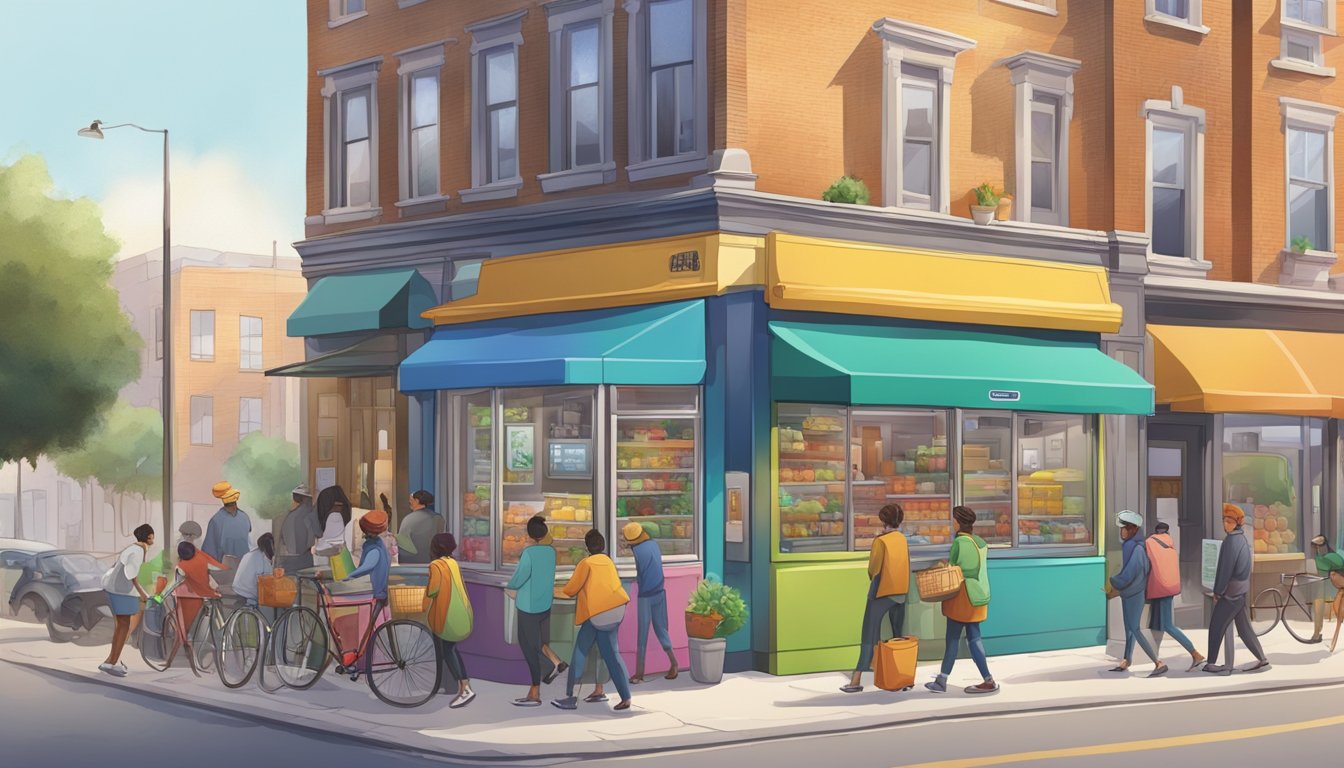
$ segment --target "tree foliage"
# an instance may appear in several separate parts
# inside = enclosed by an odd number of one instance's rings
[[[280,517],[289,509],[293,490],[302,480],[298,446],[281,438],[268,437],[259,432],[252,432],[242,439],[224,465],[224,477],[242,493],[240,508],[255,512],[263,519],[274,519]]]
[[[118,244],[104,231],[98,208],[90,199],[63,200],[52,196],[52,182],[44,162],[32,154],[0,168],[0,462],[27,460],[77,447],[96,424],[99,414],[114,402],[121,388],[138,377],[140,339],[132,330],[109,281]]]
[[[53,455],[56,467],[63,475],[77,479],[91,478],[104,488],[119,494],[134,494],[150,500],[162,500],[162,418],[156,408],[134,407],[118,400],[98,422],[95,428],[78,448]]]

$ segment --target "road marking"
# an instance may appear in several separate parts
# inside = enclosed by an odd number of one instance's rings
[[[1301,722],[1136,741],[1131,741],[1002,755],[938,761],[907,765],[899,768],[969,768],[1073,757],[1080,757],[1157,750],[1212,743],[1218,743],[1334,726],[1344,725],[1344,715]]]

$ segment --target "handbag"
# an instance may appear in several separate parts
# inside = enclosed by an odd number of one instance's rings
[[[961,589],[965,580],[960,566],[945,563],[941,563],[929,568],[915,572],[920,600],[924,602],[943,602],[955,596]]]
[[[433,567],[438,567],[438,563],[442,563],[449,571],[451,595],[443,626],[438,633],[439,637],[449,642],[460,642],[468,638],[473,631],[474,619],[473,611],[461,577],[461,573],[457,563],[451,559],[440,559]]]
[[[351,552],[348,547],[342,545],[339,551],[330,558],[330,562],[333,580],[338,581],[343,580],[351,572],[355,570],[355,566]]]

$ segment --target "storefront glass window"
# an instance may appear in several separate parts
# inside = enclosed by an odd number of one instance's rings
[[[1323,509],[1324,489],[1325,455],[1323,444],[1325,421],[1321,419],[1307,419],[1307,427],[1308,475],[1307,479],[1310,504],[1311,523],[1308,527],[1305,538],[1309,538],[1317,533],[1325,533]]]
[[[1011,476],[1012,462],[1012,415],[1007,413],[967,411],[962,415],[962,446],[961,451],[962,503],[975,511],[978,517],[973,531],[992,546],[1010,546],[1012,542],[1012,518],[1013,514]]]
[[[1256,415],[1230,414],[1224,417],[1223,452],[1223,501],[1240,505],[1254,526],[1254,553],[1259,554],[1286,554],[1303,550],[1300,482],[1303,447],[1303,420],[1299,418]]]
[[[1018,543],[1022,545],[1085,544],[1092,542],[1092,525],[1095,514],[1094,493],[1093,441],[1088,426],[1092,418],[1080,415],[1051,415],[1021,414],[1016,416],[1017,438],[1017,513]]]
[[[697,485],[698,447],[697,389],[690,387],[616,387],[614,393],[616,415],[615,444],[615,503],[616,525],[613,531],[618,559],[624,561],[633,557],[621,531],[628,522],[637,521],[658,544],[664,557],[690,559],[696,555],[698,500],[701,492]]]
[[[852,468],[847,443],[847,409],[835,407],[782,404],[778,407],[779,478],[778,501],[780,513],[780,552],[806,552],[843,551],[847,549],[846,516],[846,481]]]
[[[536,513],[547,517],[559,567],[574,566],[587,554],[583,536],[594,526],[593,503],[597,460],[594,451],[593,436],[596,391],[594,387],[562,388],[504,389],[502,393],[502,442],[497,464],[502,480],[502,563],[507,566],[515,565],[528,542],[525,522]]]
[[[493,564],[492,528],[494,519],[493,511],[493,452],[495,429],[493,392],[483,391],[458,397],[458,420],[462,426],[458,453],[460,486],[462,493],[462,520],[460,549],[456,557],[460,562],[488,568]]]
[[[949,413],[942,410],[899,411],[855,410],[852,415],[850,437],[850,470],[853,502],[852,549],[869,550],[875,537],[881,535],[883,527],[878,514],[883,505],[894,502],[900,504],[905,513],[902,528],[912,545],[930,544],[949,545],[953,531],[951,518],[952,498],[947,449]]]

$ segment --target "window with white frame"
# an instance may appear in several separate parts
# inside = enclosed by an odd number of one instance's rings
[[[322,93],[327,111],[326,128],[327,211],[329,221],[340,221],[341,212],[360,212],[360,217],[377,214],[378,132],[376,82],[381,61],[379,57],[319,72],[326,79]]]
[[[630,166],[627,170],[632,181],[705,169],[708,152],[707,117],[707,0],[626,0],[624,7],[630,18],[629,87]]]
[[[239,401],[239,440],[254,432],[262,431],[262,399],[257,397],[242,397]]]
[[[539,176],[544,190],[549,192],[614,181],[615,167],[612,157],[612,61],[611,46],[614,0],[558,0],[547,5],[551,52],[550,173]]]
[[[1335,35],[1335,3],[1324,0],[1282,0],[1280,7],[1281,50],[1278,58],[1271,62],[1277,68],[1324,76],[1334,76],[1334,69],[1324,67],[1323,35]]]
[[[1150,254],[1202,262],[1203,178],[1203,136],[1205,120],[1204,110],[1181,104],[1177,90],[1173,95],[1178,101],[1149,101],[1144,104],[1144,113],[1147,119],[1147,229],[1150,239]]]
[[[1082,66],[1080,61],[1027,50],[1002,62],[1010,71],[1014,88],[1017,153],[1016,163],[1015,216],[1018,220],[1065,226],[1069,224],[1068,178],[1069,128],[1073,106],[1073,74]]]
[[[1281,96],[1280,101],[1285,135],[1286,219],[1285,248],[1297,252],[1312,251],[1333,252],[1334,209],[1333,160],[1334,127],[1340,108]]]
[[[472,156],[473,160],[472,189],[459,193],[466,202],[514,197],[522,183],[519,164],[518,69],[519,49],[523,41],[520,27],[527,10],[523,10],[470,25],[466,28],[472,36]]]
[[[367,15],[366,0],[328,0],[329,6],[329,21],[328,26],[334,28],[363,17]]]
[[[1334,31],[1334,2],[1326,0],[1281,0],[1282,19],[1289,21],[1327,31]]]
[[[1202,24],[1202,0],[1145,0],[1145,20],[1177,27],[1190,31],[1206,34],[1210,29]]]
[[[194,445],[213,445],[213,396],[198,396],[192,395],[190,399],[190,442]]]
[[[886,205],[924,209],[945,213],[949,211],[949,151],[951,108],[948,100],[956,55],[975,46],[975,41],[951,33],[889,18],[877,20],[873,28],[883,41],[884,57],[883,175],[883,198]]]
[[[261,370],[263,366],[263,347],[262,318],[243,315],[239,319],[239,368],[246,370]]]
[[[399,162],[402,201],[440,198],[440,71],[444,61],[443,41],[397,54],[400,62],[398,73],[401,78],[399,120],[401,148]]]
[[[214,310],[190,310],[190,359],[196,361],[212,361],[214,357],[214,337],[215,315]]]

